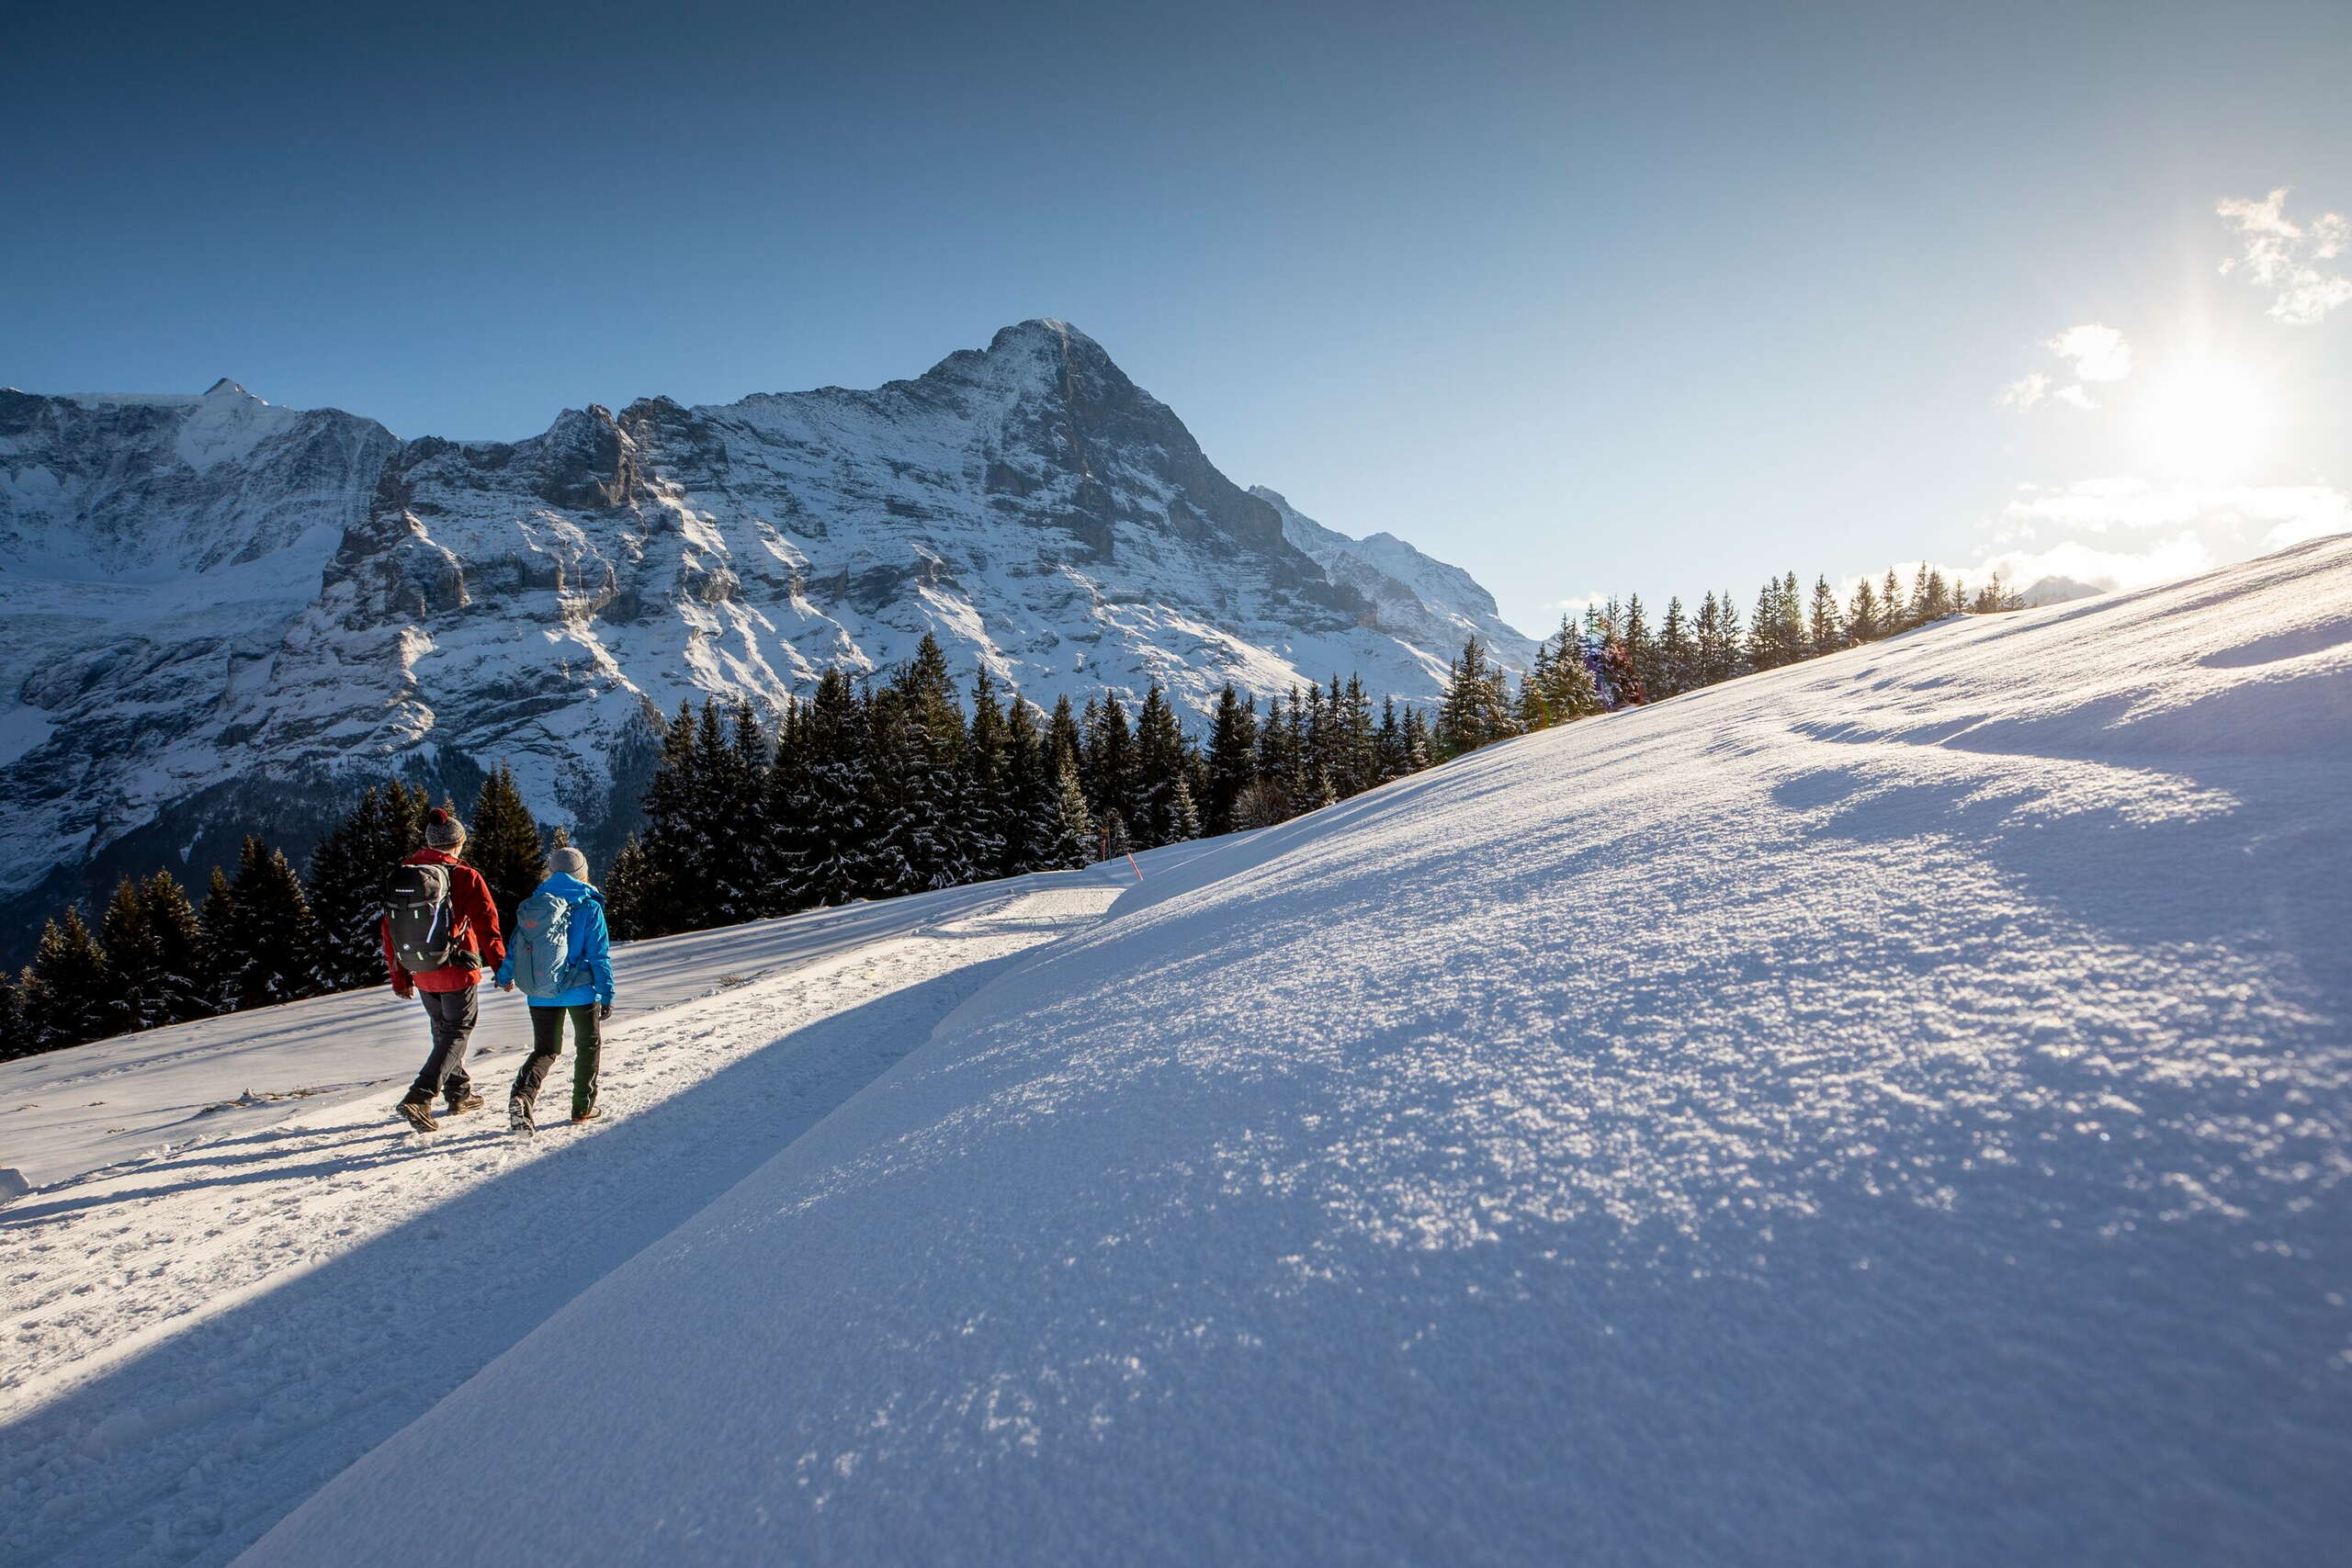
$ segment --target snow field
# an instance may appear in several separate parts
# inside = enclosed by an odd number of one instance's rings
[[[246,1554],[249,1564],[403,1562],[413,1499],[437,1495],[476,1528],[439,1545],[448,1562],[1003,1562],[2314,1563],[2352,1538],[2352,540],[2335,538],[2166,588],[2013,616],[1968,620],[1498,747],[1216,852],[1127,892],[1108,919],[979,991],[934,1037],[672,1235],[644,1249],[311,1498]]]
[[[529,1140],[504,1132],[503,1091],[528,1043],[519,1010],[487,1011],[471,1070],[489,1105],[419,1137],[387,1113],[425,1049],[422,1018],[386,993],[366,1005],[399,1020],[404,1069],[357,1097],[319,1097],[293,1116],[30,1195],[0,1211],[0,1560],[31,1564],[222,1562],[319,1484],[424,1409],[578,1292],[672,1227],[862,1088],[1007,960],[1099,915],[1117,886],[1104,868],[836,910],[616,949],[623,1007],[607,1027],[600,1122],[575,1129],[561,1118],[570,1063],[558,1063],[540,1104],[552,1122]],[[252,1048],[218,1037],[170,1055],[183,1075],[250,1073],[255,1052],[294,1068],[304,1036],[314,1075],[344,1047],[342,998],[241,1016]]]

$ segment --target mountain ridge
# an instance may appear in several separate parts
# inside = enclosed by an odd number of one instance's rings
[[[0,834],[0,886],[24,912],[166,862],[195,871],[232,852],[221,835],[259,829],[301,847],[354,778],[397,773],[464,796],[485,768],[510,761],[537,806],[603,851],[625,829],[661,716],[707,694],[771,714],[825,669],[885,670],[934,634],[964,679],[979,667],[1041,703],[1108,686],[1136,695],[1155,680],[1199,716],[1226,680],[1260,695],[1351,671],[1406,701],[1435,696],[1463,606],[1430,603],[1329,529],[1300,548],[1289,512],[1225,477],[1179,419],[1080,331],[1041,317],[878,388],[753,393],[729,403],[688,405],[664,396],[561,411],[541,434],[511,442],[398,437],[378,422],[341,410],[279,410],[225,377],[198,395],[0,393],[0,604],[15,633],[0,660],[0,790],[16,808]],[[1464,574],[1506,666],[1532,652]]]

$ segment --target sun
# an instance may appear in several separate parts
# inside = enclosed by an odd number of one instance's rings
[[[2227,479],[2241,475],[2262,457],[2271,428],[2271,413],[2260,381],[2235,366],[2198,360],[2164,373],[2146,392],[2140,410],[2140,429],[2152,458],[2166,471],[2188,478]]]

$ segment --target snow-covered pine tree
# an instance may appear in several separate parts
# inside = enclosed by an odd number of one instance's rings
[[[1242,696],[1230,682],[1222,687],[1212,727],[1207,760],[1207,789],[1204,807],[1204,827],[1211,835],[1235,830],[1235,802],[1255,775],[1259,728],[1254,698]]]
[[[1645,705],[1648,699],[1639,672],[1633,661],[1623,637],[1611,637],[1603,642],[1598,657],[1600,676],[1596,685],[1608,693],[1609,705],[1612,710]]]
[[[1055,807],[1048,830],[1043,839],[1040,869],[1080,869],[1093,863],[1097,853],[1097,837],[1075,758],[1065,750],[1058,758],[1055,776]]]
[[[78,905],[69,904],[62,916],[46,922],[32,962],[23,975],[20,1001],[28,1033],[35,1050],[50,1050],[106,1037],[125,1026],[119,1004],[119,982],[107,953],[83,919]]]
[[[1736,603],[1727,590],[1719,594],[1719,617],[1723,641],[1721,671],[1714,680],[1727,680],[1747,672],[1749,667],[1746,661],[1743,626]]]
[[[763,918],[790,914],[808,906],[808,897],[797,879],[796,828],[807,813],[809,779],[805,746],[806,705],[788,694],[764,773],[764,790],[758,812],[763,846],[762,865],[766,880],[756,899]]]
[[[1619,637],[1626,664],[1632,675],[1634,687],[1643,694],[1641,701],[1648,701],[1657,660],[1656,644],[1640,595],[1636,593],[1628,597],[1620,628]]]
[[[1557,642],[1544,666],[1541,694],[1543,706],[1552,724],[1564,723],[1607,711],[1580,634],[1571,618],[1564,617]]]
[[[775,851],[772,825],[765,813],[773,743],[749,702],[739,696],[728,710],[724,756],[700,760],[708,773],[708,809],[713,813],[705,836],[711,847],[709,918],[713,925],[737,924],[769,914]]]
[[[1180,775],[1176,782],[1170,802],[1167,841],[1173,842],[1189,840],[1202,837],[1202,822],[1189,780]]]
[[[466,821],[468,833],[462,855],[485,879],[498,913],[502,934],[514,932],[516,908],[548,875],[541,831],[523,798],[510,766],[502,760],[483,779]]]
[[[1496,675],[1487,662],[1481,641],[1473,635],[1452,665],[1437,723],[1439,740],[1451,755],[1464,754],[1501,738],[1496,713],[1499,706]]]
[[[808,780],[804,808],[786,838],[791,876],[808,906],[837,906],[867,896],[868,857],[879,830],[866,739],[867,704],[860,700],[845,674],[836,669],[825,671],[803,715],[802,748]]]

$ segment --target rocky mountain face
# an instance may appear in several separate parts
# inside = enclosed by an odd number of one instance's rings
[[[1532,651],[1474,581],[1386,535],[1353,541],[1220,474],[1171,411],[1131,382],[1094,342],[1060,321],[1026,321],[910,380],[687,407],[663,398],[564,412],[545,434],[513,445],[399,438],[343,412],[277,410],[225,380],[200,397],[0,396],[0,891],[23,911],[169,860],[198,868],[234,848],[220,837],[259,828],[302,844],[353,777],[399,772],[458,792],[506,760],[535,803],[602,846],[624,825],[649,762],[656,718],[687,698],[743,696],[767,714],[828,667],[887,670],[931,631],[966,675],[981,665],[1033,700],[1159,682],[1199,715],[1227,680],[1261,695],[1340,671],[1408,701],[1433,699],[1451,655],[1474,632],[1513,666]]]

